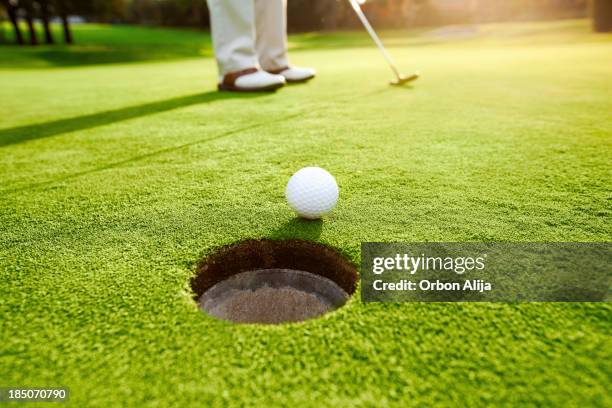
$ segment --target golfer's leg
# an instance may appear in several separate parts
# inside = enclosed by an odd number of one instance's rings
[[[263,69],[270,71],[274,71],[289,66],[287,54],[287,37],[286,0],[254,0],[255,6],[256,38],[256,49],[260,64]]]
[[[210,14],[213,44],[219,69],[220,76],[230,73],[244,70],[248,68],[259,67],[255,46],[255,13],[253,0],[207,0]]]

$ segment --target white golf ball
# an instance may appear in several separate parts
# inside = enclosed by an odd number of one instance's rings
[[[309,219],[317,219],[330,212],[335,206],[338,200],[339,190],[335,179],[330,173],[323,169],[318,167],[307,167],[301,169],[292,176],[289,181],[286,188],[286,198],[290,207],[301,217]]]

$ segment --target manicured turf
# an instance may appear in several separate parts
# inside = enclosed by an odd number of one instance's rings
[[[389,70],[363,33],[301,35],[291,38],[293,62],[318,68],[317,80],[267,95],[229,95],[215,93],[216,70],[207,36],[194,32],[96,26],[78,26],[76,47],[25,49],[0,45],[0,386],[69,386],[72,406],[219,406],[248,404],[302,406],[417,406],[482,405],[611,406],[610,304],[363,304],[356,296],[346,306],[317,320],[284,326],[235,325],[204,316],[192,301],[188,283],[198,261],[217,247],[247,238],[307,238],[337,247],[357,263],[361,241],[610,241],[610,159],[612,155],[612,36],[590,34],[587,21],[493,25],[465,35],[447,31],[395,32],[385,35],[395,56],[406,72],[418,67],[423,77],[411,88],[389,88]],[[284,185],[293,171],[308,165],[323,166],[336,176],[342,192],[335,212],[321,223],[298,222],[284,201]]]

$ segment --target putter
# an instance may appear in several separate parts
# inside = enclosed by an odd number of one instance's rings
[[[367,19],[360,6],[357,0],[348,0],[361,22],[368,32],[372,39],[379,49],[393,72],[396,78],[390,81],[390,85],[395,86],[400,86],[413,81],[419,77],[418,73],[415,73],[408,75],[401,74],[397,68],[391,57],[387,52],[380,39]]]

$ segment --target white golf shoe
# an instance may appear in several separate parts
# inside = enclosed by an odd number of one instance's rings
[[[309,80],[315,77],[316,73],[314,69],[310,68],[296,67],[284,67],[279,69],[273,70],[267,70],[269,73],[283,76],[288,83],[295,83],[304,82]]]
[[[285,85],[286,81],[283,76],[274,74],[255,68],[250,68],[244,70],[225,74],[218,85],[218,89],[224,91],[247,92],[273,91]]]

